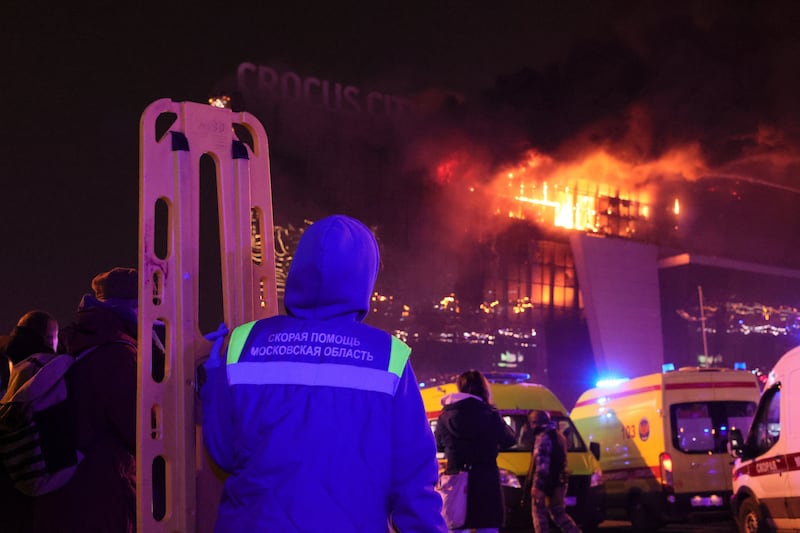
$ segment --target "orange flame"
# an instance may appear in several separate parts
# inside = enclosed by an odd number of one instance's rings
[[[656,160],[640,162],[626,160],[602,148],[597,148],[569,161],[560,161],[531,149],[520,162],[497,172],[487,189],[495,203],[491,208],[496,213],[508,213],[509,217],[529,220],[558,227],[596,232],[603,231],[603,220],[612,215],[632,220],[648,218],[655,193],[654,183],[671,179],[696,180],[706,172],[706,167],[697,144],[673,148]],[[622,229],[624,235],[634,232],[633,225]]]

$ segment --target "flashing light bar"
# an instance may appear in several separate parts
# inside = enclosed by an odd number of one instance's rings
[[[629,380],[629,378],[607,378],[596,381],[596,387],[601,388],[610,388],[615,387]]]

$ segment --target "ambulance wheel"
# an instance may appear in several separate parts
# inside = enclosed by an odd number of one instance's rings
[[[768,530],[764,521],[763,515],[759,505],[754,498],[746,498],[740,505],[737,519],[738,525],[738,529],[740,533],[761,533]]]

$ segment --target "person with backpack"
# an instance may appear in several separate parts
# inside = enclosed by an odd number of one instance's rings
[[[525,486],[529,486],[532,504],[532,516],[535,533],[547,533],[549,529],[549,516],[563,533],[580,533],[580,529],[566,511],[565,498],[567,487],[567,445],[565,439],[552,422],[548,412],[541,410],[531,410],[528,415],[529,424],[533,429],[533,446],[530,466]]]
[[[13,368],[19,365],[29,357],[38,354],[54,356],[58,348],[59,325],[57,320],[46,311],[34,310],[26,313],[21,317],[9,335],[0,338],[0,391],[0,397],[5,396]],[[31,497],[21,492],[15,487],[16,473],[3,466],[0,470],[0,515],[2,519],[1,530],[5,533],[29,533],[33,526],[33,502]],[[0,448],[2,448],[4,440],[11,438],[9,429],[2,419],[2,414],[0,414]],[[5,458],[0,450],[0,459]],[[5,461],[0,461],[1,466]]]
[[[94,277],[92,281],[93,294],[85,294],[82,298],[73,324],[62,331],[62,340],[69,353],[79,357],[68,369],[65,375],[68,411],[74,425],[76,446],[82,457],[69,482],[61,488],[34,498],[34,533],[70,532],[125,533],[135,531],[136,516],[135,473],[137,376],[138,280],[137,270],[130,268],[115,268]]]

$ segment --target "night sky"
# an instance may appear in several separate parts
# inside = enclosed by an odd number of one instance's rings
[[[723,251],[765,240],[764,261],[800,267],[797,252],[789,252],[800,223],[796,207],[800,185],[800,31],[800,3],[707,1],[666,3],[631,1],[495,2],[478,10],[461,1],[406,2],[395,6],[258,2],[220,2],[216,10],[203,3],[141,5],[133,12],[124,3],[83,2],[78,5],[41,7],[37,2],[11,1],[0,13],[2,124],[0,131],[4,260],[0,265],[0,334],[10,330],[20,315],[33,308],[49,310],[66,326],[94,274],[116,266],[137,266],[139,118],[146,105],[159,98],[205,102],[219,81],[234,75],[239,63],[284,64],[298,72],[384,89],[411,97],[433,89],[459,92],[468,102],[481,102],[481,120],[459,122],[470,139],[501,138],[513,131],[523,143],[505,143],[514,150],[532,147],[561,158],[599,140],[638,161],[658,159],[676,145],[696,144],[704,162],[701,176],[678,172],[671,180],[692,183],[697,198],[732,208],[704,221],[695,214],[696,239],[715,243]],[[737,182],[767,208],[762,220],[736,204]],[[715,233],[720,224],[735,229],[728,234]],[[277,185],[288,177],[272,171]],[[486,109],[504,109],[489,118]]]

